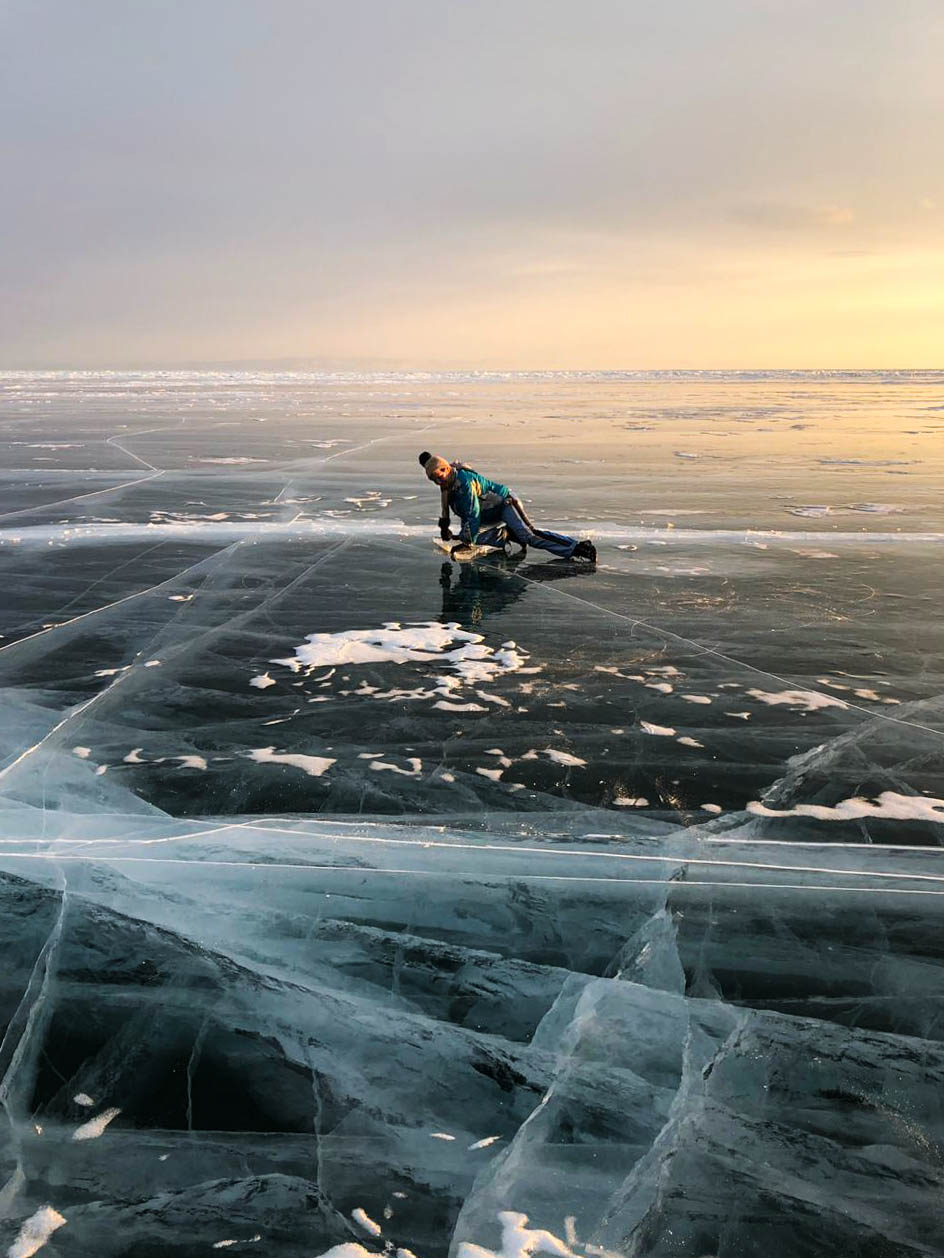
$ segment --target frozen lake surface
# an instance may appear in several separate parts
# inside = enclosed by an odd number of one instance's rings
[[[9,1254],[146,1257],[220,1252],[403,1258],[647,1255],[883,1258],[944,1253],[944,921],[944,373],[392,375],[220,373],[0,373],[0,685],[0,929],[3,945],[0,1213]],[[545,558],[450,564],[433,544],[439,500],[416,461],[425,447],[511,484],[539,524],[596,540],[596,567]]]

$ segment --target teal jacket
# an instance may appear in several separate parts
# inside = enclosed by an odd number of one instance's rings
[[[473,545],[480,529],[500,521],[504,503],[512,495],[509,486],[492,481],[470,468],[464,466],[457,468],[448,496],[449,506],[463,522],[461,537],[465,541]]]

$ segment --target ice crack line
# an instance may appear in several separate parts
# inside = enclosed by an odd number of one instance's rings
[[[166,470],[158,468],[122,445],[115,435],[105,440],[105,444],[110,444],[150,470],[148,475],[102,489],[35,506],[1,514],[0,519],[11,519],[40,512],[117,491],[150,481],[164,475]],[[136,436],[151,432],[169,431],[179,425],[170,425],[164,427],[142,430],[132,435]],[[183,418],[179,423],[184,424]]]
[[[640,627],[694,648],[701,653],[747,670],[791,688],[797,685],[795,681],[730,656],[670,630],[652,624],[640,618],[632,617],[551,585],[549,591],[546,583],[536,581],[518,571],[511,574],[501,573],[522,580],[542,590],[592,608],[602,613],[624,621],[632,628]],[[944,731],[902,718],[870,710],[843,698],[842,703],[845,708],[858,712],[870,718],[920,730],[944,740]],[[810,692],[826,698],[823,692],[814,690]]]
[[[9,1063],[0,1082],[0,1102],[10,1125],[13,1142],[16,1148],[16,1167],[4,1186],[0,1190],[0,1204],[3,1214],[7,1215],[19,1190],[26,1182],[22,1161],[22,1153],[11,1098],[12,1087],[37,1030],[37,1025],[46,1007],[53,966],[61,939],[68,901],[66,884],[64,878],[60,893],[60,906],[54,926],[35,962],[22,998],[9,1024],[0,1047],[0,1061],[6,1060],[9,1052]],[[28,1008],[23,1026],[15,1047],[8,1043],[15,1030],[23,1021],[22,1014]]]
[[[447,870],[308,863],[302,864],[217,860],[190,860],[185,858],[103,855],[97,859],[104,864],[126,864],[182,865],[190,868],[217,868],[248,869],[267,877],[278,871],[355,875],[362,878],[371,875],[392,875],[422,878],[476,879],[482,882],[531,882],[621,885],[626,887],[647,886],[670,887],[673,893],[691,887],[759,889],[846,893],[855,895],[872,894],[944,896],[944,889],[848,886],[812,883],[783,883],[660,878],[621,878],[586,875],[537,874],[521,872],[510,874],[483,874],[479,869]],[[88,862],[93,859],[87,854],[8,852],[0,854],[0,859],[48,861],[58,864],[66,862]],[[922,875],[900,875],[907,881],[918,881]],[[853,871],[836,871],[842,877],[853,876]],[[936,876],[923,876],[938,882]],[[682,867],[686,862],[680,859],[677,864]]]
[[[676,854],[659,855],[564,848],[542,848],[526,845],[450,842],[428,839],[404,839],[363,835],[344,835],[343,843],[375,844],[381,846],[479,852],[491,852],[560,859],[600,860],[744,870],[753,869],[772,872],[824,874],[853,878],[871,878],[944,883],[944,875],[891,870],[865,870],[740,860],[714,859]],[[230,827],[221,827],[157,839],[132,841],[136,847],[165,842],[183,842],[227,829],[260,830],[268,834],[279,834],[331,842],[336,835],[305,835],[301,832],[250,823],[239,823]],[[123,839],[105,840],[65,840],[69,845],[86,847],[96,844],[117,844],[127,842]],[[80,854],[72,859],[134,859],[108,855],[107,847],[103,852]],[[26,853],[4,852],[0,848],[0,855],[22,855]],[[938,853],[944,856],[944,849],[924,848]],[[283,865],[278,867],[292,868],[309,866]],[[912,852],[913,848],[898,848],[902,852]]]
[[[37,638],[65,629],[86,619],[120,606],[128,602],[172,585],[188,574],[197,570],[242,545],[244,538],[203,557],[192,565],[177,572],[163,581],[132,593],[112,602],[80,614],[68,620],[38,631],[0,647],[0,655]],[[133,562],[142,557],[135,555]]]

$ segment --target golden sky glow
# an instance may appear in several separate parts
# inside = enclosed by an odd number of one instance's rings
[[[889,5],[872,0],[742,0],[657,6],[616,0],[460,4],[444,0],[248,3],[208,0],[191,10],[92,0],[86,5],[10,6],[0,12],[0,33],[9,57],[0,111],[12,180],[0,211],[0,366],[109,366],[299,359],[325,365],[552,367],[813,367],[944,366],[944,16],[936,0]]]

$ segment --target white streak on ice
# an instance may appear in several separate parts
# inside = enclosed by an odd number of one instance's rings
[[[645,721],[640,722],[641,727],[647,734],[659,736],[675,736],[676,730],[670,727],[665,727]]]

